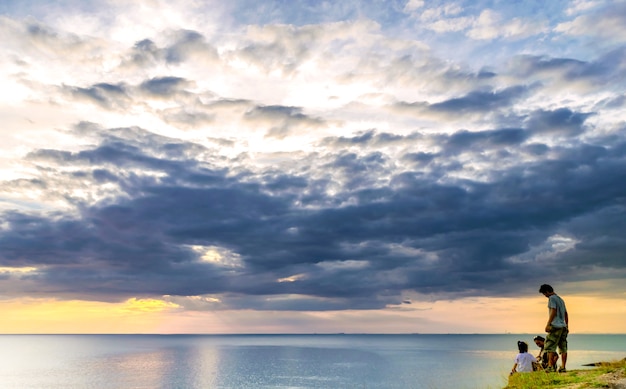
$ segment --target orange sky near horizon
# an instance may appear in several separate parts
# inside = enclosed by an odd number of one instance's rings
[[[72,334],[89,333],[216,334],[243,333],[293,333],[295,328],[298,333],[533,333],[541,333],[547,317],[547,301],[539,296],[520,298],[474,298],[413,304],[407,308],[393,307],[382,310],[359,310],[312,312],[235,310],[197,311],[186,311],[173,303],[156,299],[131,299],[118,303],[110,303],[86,301],[61,301],[49,299],[17,299],[0,301],[3,318],[0,322],[0,334]],[[563,296],[567,303],[572,333],[626,333],[626,306],[621,299],[602,298],[583,296]]]

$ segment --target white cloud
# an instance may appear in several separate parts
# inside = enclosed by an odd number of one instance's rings
[[[241,268],[243,265],[240,255],[226,248],[214,246],[190,245],[190,249],[197,253],[200,262],[207,263],[226,268]]]
[[[569,5],[565,12],[566,15],[572,15],[590,10],[590,9],[604,5],[604,1],[592,0],[573,0]]]
[[[434,31],[439,33],[448,32],[461,31],[466,29],[473,24],[473,19],[470,17],[458,17],[456,18],[448,18],[435,21],[426,25],[427,28]]]
[[[479,40],[491,40],[499,38],[514,39],[520,39],[539,34],[547,31],[545,23],[540,18],[537,20],[527,20],[516,18],[509,20],[504,19],[500,14],[492,10],[487,9],[481,12],[478,18],[473,22],[472,27],[467,33],[468,37]]]
[[[511,257],[507,260],[513,263],[526,263],[530,262],[547,263],[556,260],[558,256],[569,251],[573,250],[580,241],[574,238],[556,234],[551,236],[539,245],[531,247],[528,251],[522,254]]]
[[[403,12],[407,13],[411,13],[423,7],[424,5],[424,0],[409,0],[406,4],[403,10]]]
[[[568,35],[575,36],[590,36],[607,38],[609,42],[624,42],[624,36],[626,36],[626,17],[624,16],[625,6],[620,7],[616,5],[615,8],[608,7],[596,13],[578,16],[574,20],[558,24],[554,29],[554,31]]]

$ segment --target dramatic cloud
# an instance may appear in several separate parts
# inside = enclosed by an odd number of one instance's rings
[[[183,309],[200,311],[233,309],[315,311],[411,307],[417,296],[440,299],[531,293],[543,282],[611,282],[626,276],[626,117],[623,112],[626,73],[622,2],[555,8],[554,16],[520,5],[473,4],[411,1],[292,5],[243,1],[175,6],[152,1],[130,6],[113,0],[111,14],[102,9],[71,9],[63,20],[44,15],[34,3],[9,2],[0,9],[2,48],[1,139],[7,146],[0,155],[0,297],[48,297],[118,302],[134,298],[161,299]],[[139,19],[134,7],[146,7],[170,18],[141,22],[128,38],[119,33]],[[66,20],[91,20],[105,31]],[[64,2],[50,2],[51,15],[57,15]],[[590,47],[600,36],[610,41]]]

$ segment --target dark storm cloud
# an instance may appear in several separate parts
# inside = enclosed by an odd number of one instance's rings
[[[577,246],[577,250],[567,256],[568,261],[590,269],[596,266],[623,272],[623,251],[626,244],[626,238],[622,232],[626,226],[626,205],[623,200],[621,203],[611,207],[604,208],[592,213],[573,218],[567,225],[568,229],[574,233],[582,241]]]
[[[584,132],[584,121],[592,114],[574,112],[567,108],[562,108],[552,111],[537,111],[531,114],[527,121],[526,125],[530,131],[536,134],[543,134],[547,133],[554,134],[560,134],[568,136],[574,136]]]
[[[0,183],[0,192],[45,193],[47,201],[65,204],[65,213],[26,206],[0,214],[0,266],[38,268],[19,277],[38,281],[24,286],[29,294],[113,300],[139,296],[221,296],[220,308],[311,310],[380,308],[405,301],[405,290],[438,296],[512,295],[534,282],[538,273],[553,280],[577,279],[582,269],[603,269],[606,273],[626,271],[623,256],[626,242],[619,232],[626,230],[626,141],[616,130],[611,138],[598,136],[588,118],[597,114],[557,100],[549,106],[525,105],[522,100],[537,91],[548,92],[553,78],[565,85],[575,80],[605,85],[623,75],[624,50],[616,49],[593,61],[525,55],[514,60],[512,74],[524,80],[506,88],[507,72],[453,67],[408,47],[389,58],[384,50],[346,69],[330,66],[342,82],[365,81],[365,85],[378,85],[376,80],[388,80],[396,85],[425,87],[426,95],[446,97],[431,101],[400,102],[391,107],[421,120],[493,118],[496,123],[478,124],[468,121],[467,130],[425,126],[422,122],[389,120],[390,133],[372,129],[345,136],[327,136],[309,151],[258,154],[276,164],[257,164],[245,151],[232,160],[220,153],[219,146],[236,147],[239,142],[211,133],[215,149],[151,133],[138,127],[108,128],[81,122],[71,134],[82,138],[79,151],[40,149],[26,155],[31,178]],[[135,75],[132,82],[96,81],[59,88],[72,98],[109,109],[126,108],[136,102],[171,125],[189,130],[214,124],[262,131],[274,141],[330,127],[328,117],[311,114],[305,107],[282,105],[284,95],[262,101],[223,98],[205,90],[196,92],[195,73],[182,65],[205,66],[221,58],[202,33],[179,29],[160,39],[139,39],[123,58],[119,73],[141,66],[143,77]],[[320,26],[252,26],[246,41],[220,51],[231,61],[294,77],[305,60],[342,62],[330,47],[356,51],[354,35],[326,34]],[[67,53],[88,42],[33,24],[26,24],[29,44],[41,50],[64,49]],[[602,93],[597,110],[623,106],[621,97]],[[325,113],[342,119],[352,131],[350,110]],[[169,99],[162,109],[145,104],[149,99]],[[555,249],[551,242],[557,238],[567,242],[567,249]],[[149,67],[180,69],[179,77]],[[383,101],[399,98],[390,87]],[[351,29],[351,23],[332,25],[332,29]],[[389,114],[372,105],[372,116]],[[594,271],[587,279],[607,277]],[[314,52],[317,43],[325,50]]]
[[[525,141],[528,137],[528,133],[523,129],[515,128],[503,129],[483,131],[472,132],[464,130],[459,131],[448,137],[444,144],[444,146],[447,152],[454,151],[465,151],[477,148],[481,150],[489,148],[497,148],[509,146],[517,146]]]
[[[267,302],[256,306],[261,309],[305,309],[374,308],[401,303],[403,290],[462,295],[505,293],[540,269],[546,277],[577,272],[580,267],[592,264],[623,269],[622,253],[626,243],[616,231],[625,230],[626,165],[624,140],[548,148],[531,160],[502,171],[487,182],[464,179],[442,181],[441,169],[396,172],[389,167],[389,156],[380,151],[319,156],[308,161],[329,171],[330,181],[268,171],[259,176],[245,171],[236,172],[199,162],[194,156],[211,151],[195,145],[157,136],[137,128],[103,129],[99,146],[74,153],[43,149],[30,155],[31,160],[58,170],[28,185],[56,185],[50,178],[60,174],[61,167],[70,164],[74,171],[64,177],[65,191],[80,182],[118,184],[120,194],[93,204],[64,195],[77,206],[77,214],[8,212],[3,215],[5,227],[0,233],[0,266],[25,266],[42,267],[34,276],[42,287],[33,294],[53,291],[69,297],[74,293],[107,300],[137,295],[170,295],[187,296],[224,293],[242,296],[301,294],[303,300]],[[433,165],[448,163],[456,154],[479,153],[486,147],[516,147],[527,139],[524,129],[503,129],[478,133],[458,132],[443,139],[445,154],[409,153],[406,158]],[[556,233],[586,242],[546,263],[529,260],[510,261],[539,246]],[[220,247],[237,255],[241,263],[232,266],[200,260],[202,255],[191,248],[195,247]],[[349,141],[366,149],[387,136],[370,131]],[[341,181],[342,189],[330,197],[327,189]],[[390,184],[381,186],[375,178],[388,175]],[[84,122],[77,130],[99,129]],[[140,175],[144,171],[160,172],[160,177]],[[228,306],[244,306],[235,297]],[[324,203],[324,208],[305,206]]]

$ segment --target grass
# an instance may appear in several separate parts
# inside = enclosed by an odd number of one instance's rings
[[[508,385],[503,389],[563,389],[606,388],[608,383],[612,377],[626,377],[626,359],[623,360],[603,363],[595,368],[588,370],[576,370],[565,373],[546,373],[542,371],[530,373],[520,373],[512,375],[509,379]]]

